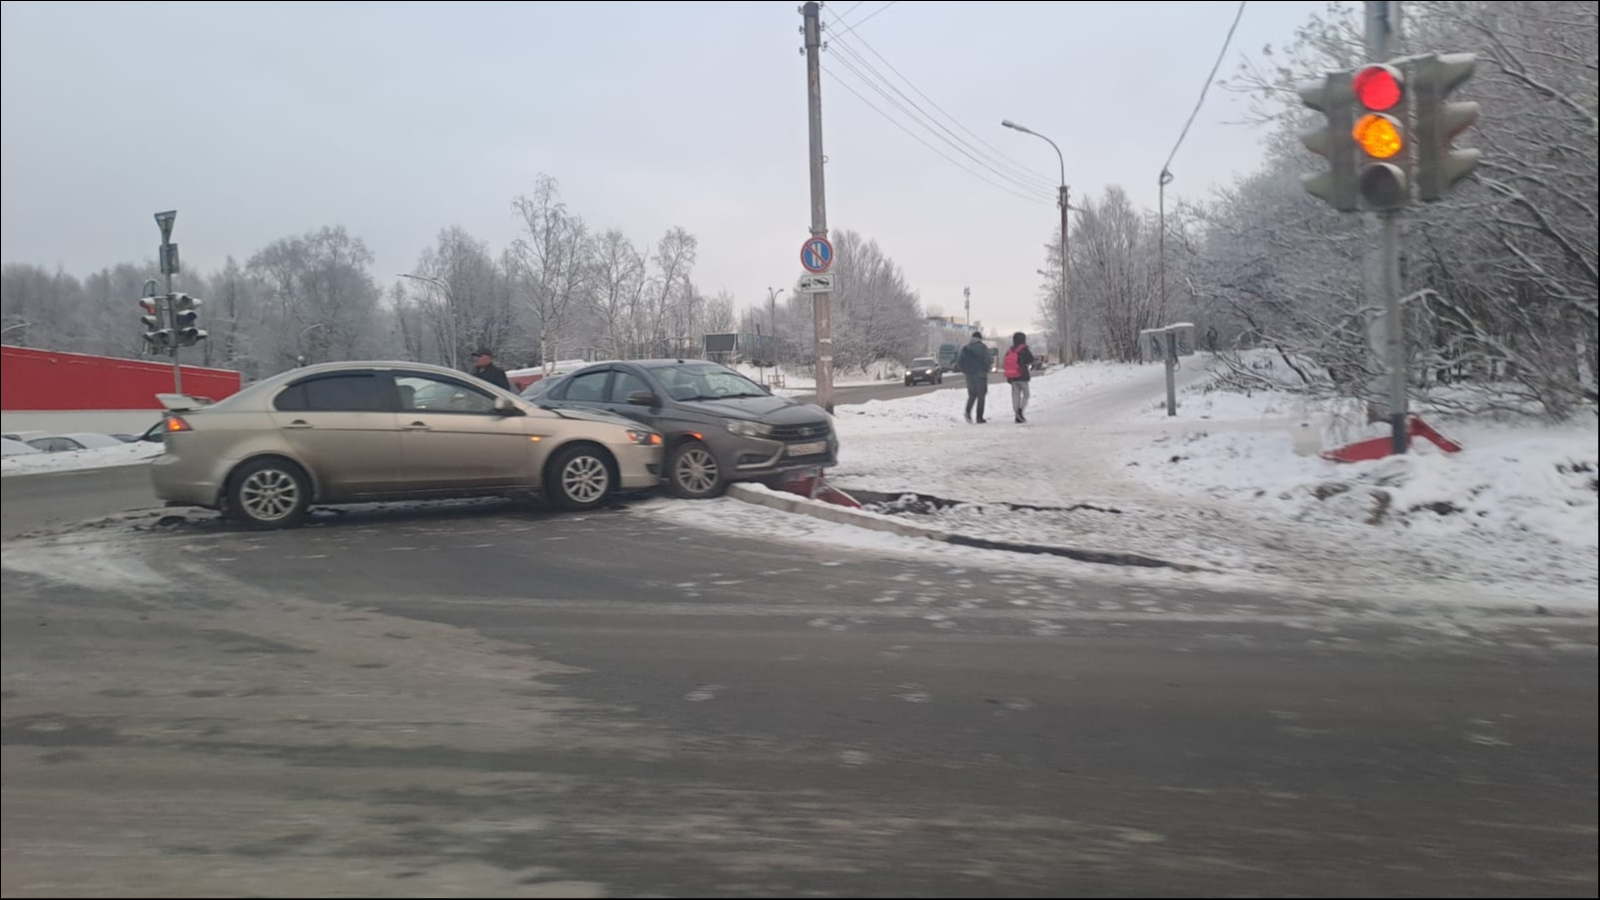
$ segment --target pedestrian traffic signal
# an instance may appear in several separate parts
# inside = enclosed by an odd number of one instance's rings
[[[177,346],[192,346],[209,336],[206,331],[197,327],[198,309],[202,304],[201,300],[182,293],[170,294],[174,334]]]
[[[1417,145],[1416,156],[1416,175],[1419,199],[1429,202],[1441,200],[1454,184],[1474,171],[1481,163],[1481,151],[1477,149],[1452,149],[1452,142],[1457,135],[1478,121],[1482,109],[1476,102],[1447,102],[1449,94],[1474,75],[1476,56],[1470,53],[1429,54],[1413,61],[1413,104]]]
[[[1387,63],[1362,67],[1352,78],[1352,94],[1360,109],[1360,116],[1352,125],[1352,139],[1366,159],[1362,161],[1357,181],[1357,192],[1363,209],[1378,211],[1394,210],[1408,205],[1410,192],[1406,163],[1409,156],[1407,129],[1405,124],[1407,99],[1406,80],[1398,68]]]
[[[1327,171],[1302,176],[1302,182],[1307,192],[1321,199],[1340,212],[1357,211],[1357,178],[1354,135],[1352,81],[1351,72],[1331,72],[1320,81],[1303,85],[1297,90],[1305,106],[1324,114],[1327,120],[1324,126],[1302,134],[1301,141],[1307,149],[1328,159],[1331,167]]]

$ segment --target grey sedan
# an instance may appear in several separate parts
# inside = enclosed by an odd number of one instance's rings
[[[767,389],[735,371],[715,363],[693,360],[649,360],[596,364],[563,377],[535,402],[557,408],[579,407],[613,412],[634,420],[663,435],[666,443],[667,483],[677,495],[690,498],[714,497],[733,481],[776,482],[797,471],[814,470],[836,466],[838,443],[828,415],[820,407],[773,395]]]

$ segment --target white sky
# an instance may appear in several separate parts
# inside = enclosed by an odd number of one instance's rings
[[[805,76],[796,0],[646,3],[6,3],[0,28],[0,257],[83,272],[152,255],[159,237],[150,214],[174,207],[185,265],[211,268],[231,253],[242,260],[272,239],[343,223],[375,252],[380,283],[410,267],[443,226],[458,224],[499,248],[514,236],[508,201],[543,171],[558,178],[570,206],[597,228],[620,226],[639,244],[681,224],[701,240],[696,282],[708,293],[726,287],[745,305],[793,282],[809,222]],[[1157,174],[1195,100],[1237,6],[1232,2],[934,2],[865,0],[845,21],[867,21],[843,39],[894,80],[863,39],[957,121],[1000,151],[1055,181],[1056,156],[1044,142],[999,128],[1010,117],[1052,137],[1062,146],[1075,196],[1116,183],[1153,208]],[[829,223],[873,236],[901,264],[926,303],[957,311],[964,284],[972,287],[975,317],[1008,330],[1031,322],[1043,250],[1057,216],[1054,206],[1024,202],[952,166],[865,106],[834,79],[845,81],[962,164],[974,164],[898,112],[844,67],[838,47],[825,54],[824,106]],[[1261,134],[1238,124],[1243,102],[1215,88],[1175,163],[1173,195],[1198,194],[1254,167]],[[1222,73],[1266,43],[1279,44],[1323,2],[1251,2]],[[844,15],[855,0],[837,0],[827,12]],[[898,88],[938,114],[909,86]]]

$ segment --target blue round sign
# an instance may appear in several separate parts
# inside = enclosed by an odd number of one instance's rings
[[[834,249],[831,243],[826,237],[815,236],[810,238],[803,244],[801,252],[801,261],[804,268],[814,274],[820,274],[826,272],[831,266],[833,258]]]

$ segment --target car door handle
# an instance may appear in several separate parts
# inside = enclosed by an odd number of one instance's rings
[[[296,419],[284,426],[289,429],[294,429],[298,430],[309,429],[313,427],[311,424],[303,420]]]
[[[420,421],[416,421],[404,426],[405,430],[430,430],[431,426],[424,422]]]

